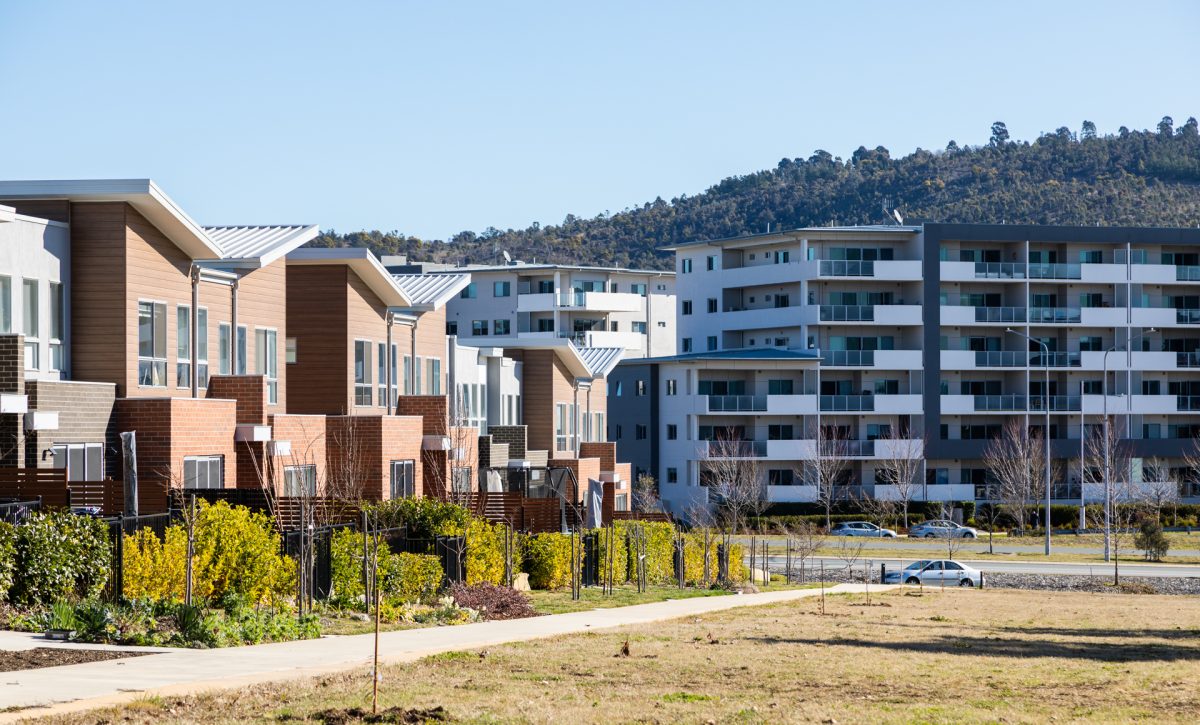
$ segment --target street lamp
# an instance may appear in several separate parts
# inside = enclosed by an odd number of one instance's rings
[[[1103,381],[1102,385],[1103,403],[1104,471],[1105,516],[1104,527],[1104,561],[1110,561],[1110,550],[1112,503],[1111,481],[1109,417],[1107,407],[1108,355],[1121,348],[1121,344],[1115,343],[1106,350],[1103,357]],[[1133,342],[1147,335],[1154,333],[1156,329],[1152,327],[1133,337],[1129,338],[1126,344],[1131,346]]]
[[[1045,384],[1044,388],[1046,424],[1044,432],[1045,446],[1045,553],[1048,557],[1051,553],[1051,479],[1050,424],[1050,391],[1049,387],[1050,373],[1050,366],[1049,349],[1047,343],[1011,328],[1007,328],[1006,331],[1024,338],[1030,342],[1040,345],[1043,351],[1043,358],[1045,366]]]

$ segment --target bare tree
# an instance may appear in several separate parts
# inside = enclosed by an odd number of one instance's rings
[[[783,532],[787,538],[792,551],[799,563],[801,582],[805,581],[805,562],[812,559],[825,542],[825,536],[819,527],[808,521],[801,521],[798,525],[791,527],[785,527]]]
[[[869,496],[864,493],[859,498],[858,503],[865,517],[877,525],[881,529],[885,529],[895,516],[899,501],[889,498],[877,496]]]
[[[878,463],[878,470],[885,474],[885,483],[894,487],[896,494],[896,500],[902,511],[903,526],[907,529],[909,505],[922,483],[918,480],[922,470],[922,464],[926,442],[924,436],[914,437],[912,431],[900,431],[897,426],[892,426],[883,441],[885,447],[883,456]]]
[[[994,554],[994,532],[999,524],[1003,514],[1002,508],[994,502],[988,502],[976,508],[976,518],[982,520],[987,527],[988,535],[989,554]]]
[[[1165,461],[1157,458],[1150,458],[1143,461],[1142,470],[1141,496],[1145,501],[1156,520],[1162,523],[1165,509],[1177,506],[1180,499],[1179,482],[1172,479],[1171,472]]]
[[[685,513],[687,520],[693,531],[700,531],[703,549],[703,582],[706,586],[714,582],[712,569],[713,563],[710,559],[710,554],[715,538],[715,518],[712,506],[706,502],[696,502],[689,506]]]
[[[866,543],[862,538],[850,536],[836,536],[837,543],[834,548],[836,557],[844,562],[851,580],[853,580],[853,575],[854,567],[860,559]]]
[[[730,437],[721,437],[708,442],[705,468],[710,501],[715,504],[716,524],[727,547],[732,538],[744,529],[749,518],[761,513],[768,503],[766,482],[754,450],[753,442]]]
[[[1103,484],[1106,494],[1105,506],[1092,510],[1089,516],[1091,526],[1105,531],[1105,551],[1110,553],[1114,566],[1114,586],[1119,585],[1119,562],[1121,554],[1132,547],[1136,524],[1146,508],[1144,491],[1134,483],[1132,473],[1133,462],[1128,445],[1121,439],[1115,425],[1110,425],[1088,439],[1085,445],[1087,462],[1085,469],[1090,482]]]
[[[994,496],[989,491],[989,498],[996,498],[1015,521],[1019,530],[1025,530],[1029,504],[1037,500],[1039,491],[1043,488],[1044,464],[1045,456],[1040,434],[1036,431],[1031,433],[1020,417],[1012,417],[1004,426],[1000,434],[989,443],[984,453],[984,464],[996,481]]]
[[[651,474],[641,473],[633,483],[632,500],[633,510],[642,513],[653,513],[662,511],[662,504],[656,479]]]
[[[815,499],[824,509],[826,530],[830,530],[833,505],[838,498],[837,489],[848,468],[848,442],[845,435],[839,428],[818,426],[816,433],[816,444],[815,459],[802,465],[806,467],[796,471],[796,475],[804,480],[812,480],[816,489]]]

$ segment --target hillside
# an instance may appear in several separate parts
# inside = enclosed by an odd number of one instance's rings
[[[312,246],[364,246],[380,254],[406,254],[419,261],[493,261],[496,249],[509,251],[515,259],[661,268],[669,266],[670,258],[654,251],[660,246],[690,240],[725,237],[802,226],[884,223],[890,210],[896,207],[907,221],[1172,226],[1200,225],[1200,138],[1195,117],[1177,128],[1165,117],[1153,131],[1131,131],[1123,127],[1116,135],[1099,136],[1089,121],[1077,134],[1064,127],[1030,142],[1010,140],[1003,123],[994,124],[987,146],[959,146],[952,140],[943,151],[921,150],[894,160],[884,147],[860,148],[846,161],[819,150],[807,158],[784,159],[773,169],[726,179],[698,195],[650,202],[618,213],[583,219],[569,215],[561,224],[506,231],[462,232],[449,241],[422,240],[395,232],[323,233]]]

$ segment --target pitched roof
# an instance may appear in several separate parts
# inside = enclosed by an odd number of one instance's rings
[[[288,265],[345,265],[355,272],[381,301],[389,307],[412,308],[412,302],[374,255],[368,249],[347,247],[337,248],[316,248],[304,247],[288,253],[286,258]]]
[[[605,377],[614,369],[621,360],[625,351],[619,347],[576,347],[577,353],[593,377]]]
[[[266,265],[282,257],[318,235],[320,231],[316,225],[264,225],[260,226],[207,226],[203,228],[205,232],[222,250],[224,259],[256,259],[260,265]]]
[[[448,275],[398,274],[392,275],[392,279],[410,301],[411,306],[416,309],[432,310],[443,306],[469,284],[471,279],[469,274]]]

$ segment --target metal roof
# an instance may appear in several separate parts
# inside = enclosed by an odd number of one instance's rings
[[[469,284],[471,279],[470,274],[444,275],[410,274],[392,275],[392,279],[410,301],[412,307],[418,309],[432,310],[443,306]]]
[[[224,259],[256,259],[265,266],[314,238],[320,233],[317,225],[263,225],[261,226],[207,226],[202,229],[222,250]]]
[[[352,247],[324,248],[304,247],[287,253],[287,265],[344,265],[348,267],[363,280],[382,302],[389,307],[408,308],[412,307],[411,302],[392,277],[368,249]]]
[[[633,358],[624,360],[623,364],[631,365],[636,364],[650,364],[666,362],[681,362],[710,360],[739,361],[816,361],[820,359],[818,355],[802,351],[777,348],[747,348],[741,349],[688,353],[667,356],[643,358]]]
[[[427,274],[446,274],[458,272],[506,272],[519,273],[537,271],[567,270],[591,272],[604,272],[654,276],[669,276],[674,277],[676,273],[672,270],[640,269],[613,267],[543,263],[527,263],[519,261],[504,265],[489,265],[471,264],[442,268],[429,269]],[[407,263],[413,265],[422,265],[416,261]]]
[[[851,226],[805,227],[769,232],[743,235],[730,237],[698,240],[658,247],[658,251],[673,251],[684,247],[763,240],[775,237],[782,238],[806,233],[811,234],[829,233],[840,234],[869,233],[873,234],[882,233],[912,235],[922,231],[922,226],[902,225],[861,225]]]
[[[616,347],[575,347],[577,353],[593,377],[605,377],[614,369],[621,360],[625,352],[624,348]]]

